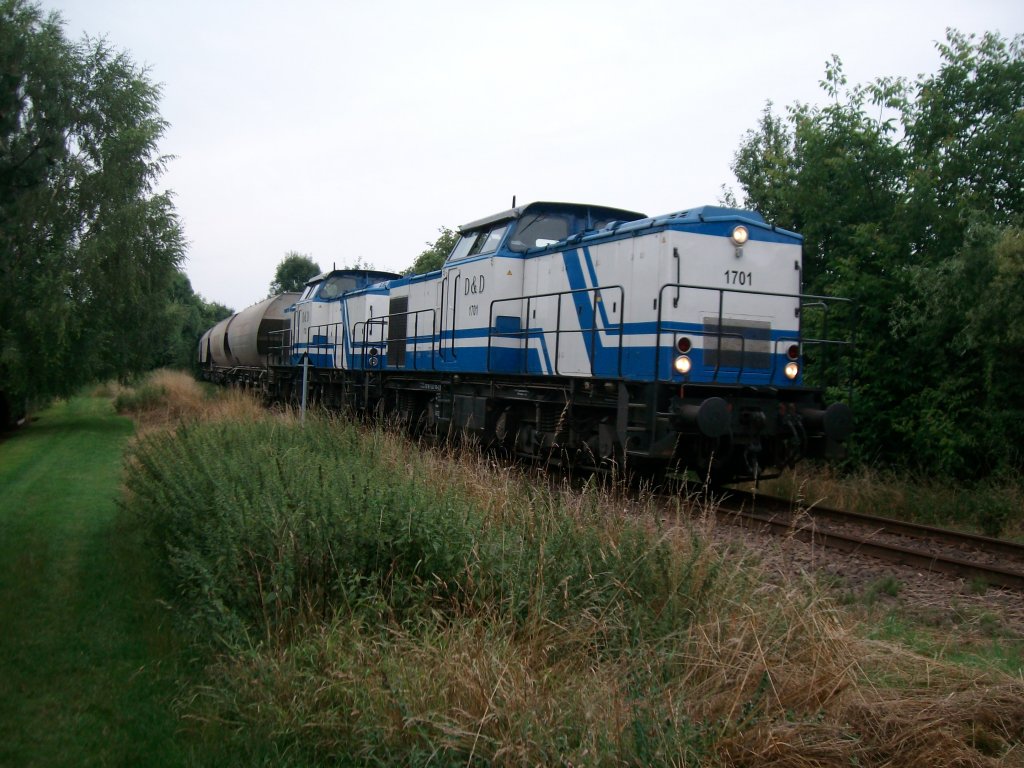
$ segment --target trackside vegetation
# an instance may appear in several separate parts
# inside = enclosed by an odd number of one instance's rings
[[[1014,764],[1024,737],[1024,689],[1019,669],[1000,663],[962,665],[861,631],[850,615],[809,579],[770,570],[739,546],[715,543],[711,500],[682,498],[672,512],[612,489],[558,487],[508,466],[494,466],[476,451],[440,450],[415,445],[389,430],[328,416],[308,417],[303,426],[289,413],[263,413],[233,392],[224,402],[192,397],[218,411],[213,417],[168,419],[135,442],[126,465],[124,514],[147,532],[172,618],[204,664],[202,680],[179,691],[176,709],[206,746],[205,760],[238,765],[536,765],[835,765]],[[122,397],[150,414],[191,409]],[[168,400],[185,392],[164,376]]]
[[[127,378],[162,365],[188,366],[201,332],[232,312],[195,294],[183,270],[187,243],[169,191],[160,191],[160,180],[169,158],[158,153],[167,124],[159,114],[160,87],[150,80],[148,71],[102,38],[66,39],[62,19],[31,0],[0,0],[0,273],[4,287],[0,295],[0,423],[21,415],[26,405],[76,393],[82,386],[111,377]]]
[[[867,84],[849,85],[838,56],[826,65],[822,106],[796,103],[779,114],[769,102],[757,127],[747,133],[735,156],[733,170],[743,190],[738,202],[763,214],[770,222],[804,234],[804,283],[807,293],[846,296],[858,302],[858,329],[852,386],[858,427],[850,443],[858,466],[909,469],[914,473],[975,483],[1017,477],[1024,468],[1024,397],[1019,383],[1024,373],[1024,84],[1024,35],[1005,38],[992,31],[976,37],[951,30],[938,45],[939,68],[912,80],[882,76]],[[834,381],[847,371],[828,371],[828,361],[820,361],[810,375],[825,374],[823,381]]]

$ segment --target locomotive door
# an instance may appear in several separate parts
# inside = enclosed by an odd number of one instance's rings
[[[406,359],[406,350],[408,338],[408,314],[409,296],[395,296],[390,298],[387,337],[387,363],[389,367],[396,368],[404,367]]]
[[[580,329],[581,317],[587,314],[586,304],[589,300],[585,292],[574,292],[565,262],[571,260],[571,256],[559,253],[541,256],[530,260],[527,266],[525,310],[528,314],[526,322],[529,330],[527,336],[528,372],[543,375],[590,375],[591,362]],[[574,280],[578,270],[573,268],[572,273]]]
[[[460,283],[461,277],[459,268],[449,268],[443,275],[441,283],[439,349],[439,357],[446,362],[454,362],[456,358],[456,314],[458,307],[459,292],[462,287]]]

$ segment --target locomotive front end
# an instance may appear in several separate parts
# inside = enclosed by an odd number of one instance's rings
[[[843,300],[802,295],[802,237],[770,226],[755,212],[705,208],[697,212],[684,212],[666,218],[660,240],[660,289],[654,302],[658,396],[668,415],[661,426],[662,440],[651,447],[676,463],[715,477],[733,480],[764,478],[794,464],[799,458],[836,455],[851,429],[850,410],[844,403],[825,407],[821,391],[805,384],[804,365],[808,356],[820,358],[826,346],[836,355],[847,342],[827,339],[828,321],[848,312]]]

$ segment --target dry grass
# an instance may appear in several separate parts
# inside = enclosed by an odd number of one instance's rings
[[[147,375],[143,381],[134,386],[112,383],[104,384],[100,391],[103,395],[112,397],[119,413],[130,415],[135,419],[138,433],[143,434],[153,430],[173,428],[182,423],[202,421],[232,421],[245,422],[268,417],[266,412],[255,394],[237,389],[216,390],[199,382],[187,372],[167,369],[159,369]]]
[[[736,604],[688,632],[675,651],[651,646],[611,659],[596,659],[591,652],[596,626],[585,623],[535,628],[526,634],[493,618],[466,618],[428,632],[395,630],[382,643],[355,626],[328,627],[299,646],[222,665],[216,689],[207,691],[220,707],[224,688],[241,692],[234,714],[260,730],[272,729],[282,736],[306,735],[319,746],[319,757],[330,760],[350,753],[354,740],[391,753],[419,749],[502,765],[626,763],[641,757],[643,762],[703,764],[724,748],[733,756],[723,762],[742,765],[753,750],[766,751],[748,736],[758,731],[774,738],[790,718],[817,723],[818,714],[857,681],[858,671],[845,633],[826,609],[767,590],[758,598],[787,608],[761,612]]]
[[[458,759],[468,764],[645,764],[751,766],[1024,766],[1024,682],[970,674],[955,666],[934,664],[892,646],[862,642],[827,601],[807,597],[804,590],[762,587],[737,604],[735,593],[713,606],[709,618],[689,630],[677,653],[654,647],[599,662],[589,653],[594,627],[554,625],[524,634],[497,621],[468,617],[428,631],[396,629],[381,637],[358,626],[324,627],[303,642],[277,651],[223,660],[198,717],[271,733],[278,739],[316,744],[315,759],[326,763],[346,757],[369,762],[398,754],[419,755],[412,763]],[[223,691],[235,691],[233,706],[225,711]],[[890,678],[885,685],[867,682],[884,671]]]
[[[413,446],[395,431],[367,429],[365,439],[396,481],[407,478],[469,498],[495,524],[545,525],[522,514],[523,504],[547,505],[583,528],[597,526],[607,549],[620,545],[622,518],[647,520],[653,536],[670,543],[675,561],[692,563],[692,584],[715,584],[676,631],[658,634],[631,625],[621,613],[582,610],[551,620],[516,621],[501,603],[465,610],[470,600],[412,623],[368,624],[365,617],[340,616],[281,643],[271,642],[221,657],[208,669],[208,684],[182,702],[191,719],[220,733],[257,734],[293,763],[524,765],[609,765],[630,764],[752,766],[1024,766],[1024,682],[1018,677],[933,661],[895,644],[866,640],[855,621],[810,581],[785,573],[770,573],[733,545],[727,550],[711,544],[712,502],[683,499],[667,524],[651,500],[592,488],[556,487],[474,451]],[[168,401],[140,411],[146,423],[165,426],[192,419],[266,419],[256,400],[235,392],[211,398],[186,377],[164,372],[154,379]],[[870,489],[829,476],[816,480],[798,476],[791,486],[808,504],[825,497],[836,506],[876,505],[907,491],[895,488]],[[608,636],[634,636],[636,641],[609,652]]]
[[[893,674],[888,685],[871,685],[861,678],[823,709],[818,719],[800,721],[789,718],[748,729],[721,744],[728,765],[785,766],[883,765],[888,766],[1024,766],[1024,684],[1020,680],[964,674],[961,668],[933,663],[888,644],[873,648],[858,639],[851,648],[862,653],[876,652],[877,657],[864,656],[859,663],[863,671],[874,673],[885,667]],[[930,681],[913,684],[909,678],[924,674]]]

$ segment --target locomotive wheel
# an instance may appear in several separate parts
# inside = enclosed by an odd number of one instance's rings
[[[697,453],[696,469],[698,473],[700,482],[711,487],[719,487],[731,482],[735,473],[731,463],[732,447],[728,441],[721,438],[705,438],[701,443]]]
[[[514,454],[518,435],[518,420],[512,406],[505,406],[494,420],[493,428],[489,430],[486,440],[486,448],[495,453],[505,456],[510,456]]]

